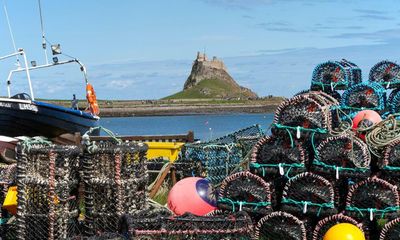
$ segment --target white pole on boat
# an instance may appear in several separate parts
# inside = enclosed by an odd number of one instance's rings
[[[3,2],[3,4],[4,10],[8,26],[9,31],[13,46],[15,52],[17,52],[17,50],[15,42],[14,36],[11,25],[9,18],[7,9],[5,0]],[[14,55],[16,56],[17,66],[20,67],[20,63],[18,55]]]
[[[29,67],[26,55],[23,49],[19,49],[19,53],[20,52],[22,56],[23,54],[25,67],[26,72],[29,85],[31,96],[32,101],[34,101],[34,96],[31,80],[30,76]]]
[[[44,49],[44,53],[46,62],[46,64],[49,64],[47,52],[47,47],[44,29],[43,19],[42,15],[41,2],[42,1],[38,0],[39,11],[40,15],[40,19],[42,35],[42,48]]]

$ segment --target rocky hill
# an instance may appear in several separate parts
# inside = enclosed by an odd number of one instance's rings
[[[183,91],[167,97],[167,99],[186,98],[207,98],[230,99],[253,99],[257,98],[257,95],[249,89],[241,86],[236,83],[234,79],[230,76],[224,63],[215,57],[211,60],[208,60],[205,54],[198,53],[192,67],[191,73],[185,83]]]

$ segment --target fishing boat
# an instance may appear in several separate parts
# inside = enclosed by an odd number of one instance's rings
[[[0,97],[0,135],[4,135],[12,137],[19,136],[43,136],[51,138],[67,133],[79,133],[83,134],[91,128],[98,126],[99,118],[99,110],[93,86],[88,81],[85,67],[79,60],[75,59],[63,61],[59,61],[55,56],[52,63],[41,65],[32,64],[29,68],[26,55],[23,49],[19,49],[18,51],[8,55],[0,57],[0,61],[9,58],[18,56],[23,58],[24,66],[19,66],[15,69],[10,71],[7,81],[7,87],[8,97]],[[30,74],[30,71],[38,69],[53,67],[65,64],[70,64],[75,63],[79,65],[80,69],[83,73],[85,79],[88,107],[86,111],[57,105],[35,100]],[[25,72],[29,86],[30,94],[24,93],[18,93],[11,96],[11,86],[13,74],[19,72]],[[98,135],[99,131],[93,131],[92,135]]]

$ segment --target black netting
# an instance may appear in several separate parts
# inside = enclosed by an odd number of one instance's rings
[[[362,229],[362,225],[352,218],[344,215],[342,214],[336,214],[338,215],[333,215],[325,218],[318,222],[313,232],[313,240],[321,240],[328,230],[335,225],[341,223],[349,223],[359,227],[361,229]]]
[[[146,199],[146,188],[148,180],[148,176],[145,161],[146,161],[147,145],[140,143],[129,143],[113,144],[108,141],[103,143],[96,143],[88,148],[83,157],[83,174],[85,197],[85,233],[90,236],[96,233],[117,231],[120,217],[124,214],[132,213],[145,207]]]
[[[392,114],[396,114],[400,112],[400,92],[397,90],[392,92],[389,99],[387,103],[389,112]]]
[[[245,211],[249,213],[256,214],[265,214],[271,211],[271,195],[269,185],[261,178],[249,172],[241,172],[228,176],[222,183],[219,191],[218,208],[228,210],[235,212],[236,211]]]
[[[378,162],[379,167],[389,176],[394,177],[400,177],[400,140],[396,140],[391,143],[385,147],[384,152],[383,151],[384,155],[382,159],[381,157]]]
[[[334,204],[335,196],[334,190],[332,184],[324,178],[318,175],[306,172],[298,175],[289,180],[284,189],[282,197],[282,210],[292,213],[314,216],[324,216],[334,214],[337,212]]]
[[[352,216],[358,219],[368,220],[372,221],[376,218],[390,218],[396,215],[399,208],[399,197],[397,187],[379,178],[373,177],[357,183],[350,188],[346,201],[346,211],[347,215]]]
[[[250,168],[251,172],[261,177],[268,182],[271,183],[272,207],[275,209],[279,208],[280,201],[283,189],[287,179],[298,174],[306,171],[308,160],[307,152],[300,143],[294,142],[293,147],[290,140],[291,139],[284,138],[270,137],[268,136],[261,139],[254,147],[251,157]]]
[[[17,146],[18,165],[17,170],[18,202],[18,206],[16,226],[16,234],[18,239],[64,239],[76,236],[79,232],[78,225],[78,178],[79,157],[80,151],[78,147],[74,146],[61,146],[45,144],[29,144],[32,142],[23,142]]]
[[[288,213],[282,212],[274,212],[259,220],[256,227],[255,232],[255,239],[272,240],[306,240],[307,238],[306,229],[303,222],[296,217]]]
[[[399,65],[395,63],[390,61],[385,60],[378,63],[371,68],[369,75],[369,81],[378,83],[384,87],[387,88],[396,88],[400,86],[400,67]]]
[[[400,218],[397,218],[393,220],[385,224],[385,225],[382,230],[380,235],[379,240],[396,240],[400,239]]]
[[[262,177],[267,181],[271,181],[284,174],[286,177],[290,177],[306,171],[306,152],[300,144],[296,144],[292,145],[289,139],[266,136],[258,141],[258,142],[253,149],[250,166],[252,172]]]
[[[335,106],[338,106],[338,102],[332,97],[322,92],[310,92],[298,95],[281,103],[276,110],[272,130],[273,135],[278,136],[289,136],[290,139],[304,139],[314,141],[315,137],[319,137],[329,133],[332,128],[332,113],[330,109]]]
[[[322,90],[326,92],[337,90],[344,90],[348,87],[362,81],[361,74],[361,69],[355,64],[344,59],[340,61],[330,61],[322,63],[316,66],[313,72],[312,76],[311,89],[316,90]]]
[[[384,88],[380,85],[373,82],[367,83],[361,83],[353,86],[344,92],[342,96],[341,104],[341,108],[347,112],[352,115],[357,112],[361,110],[368,109],[377,111],[381,112],[385,110],[386,104],[386,92]]]
[[[183,173],[183,176],[194,176],[205,177],[214,185],[220,184],[225,177],[232,173],[240,170],[239,166],[243,159],[247,157],[254,145],[264,134],[259,125],[254,125],[222,137],[208,142],[189,144],[187,144],[183,147],[181,157],[176,163],[178,171]]]
[[[370,174],[370,167],[371,157],[367,145],[360,139],[351,135],[342,135],[340,136],[330,137],[320,143],[316,150],[316,155],[313,164],[314,171],[322,176],[332,180],[338,180],[341,178],[367,178]]]
[[[192,172],[186,171],[188,175],[186,176],[194,176],[206,177],[213,185],[220,184],[222,180],[236,169],[240,163],[242,159],[242,150],[239,144],[234,143],[226,144],[219,144],[201,143],[196,144],[186,144],[183,150],[182,159],[177,162],[177,164],[184,163],[190,163],[190,167],[192,170]]]
[[[122,228],[124,235],[129,235],[131,239],[198,239],[209,240],[230,239],[251,239],[253,228],[250,217],[244,212],[240,212],[210,216],[197,216],[187,213],[181,216],[171,217],[165,211],[154,212],[154,210],[150,212],[138,213],[134,215],[125,215],[122,220]]]

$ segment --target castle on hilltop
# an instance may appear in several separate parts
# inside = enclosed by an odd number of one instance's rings
[[[213,56],[212,60],[208,60],[207,55],[204,53],[197,52],[197,57],[193,63],[193,65],[198,64],[200,64],[205,67],[209,67],[217,69],[221,69],[227,71],[226,67],[222,60],[220,60],[215,56]]]

